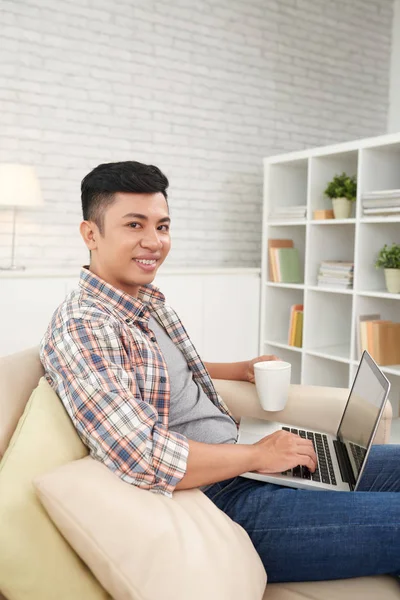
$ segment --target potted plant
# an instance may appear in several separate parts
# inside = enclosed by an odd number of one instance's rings
[[[390,247],[385,244],[379,253],[375,265],[378,268],[384,268],[386,284],[387,290],[391,293],[400,293],[400,244],[393,243],[391,247]]]
[[[343,219],[351,217],[352,203],[355,202],[357,193],[357,187],[356,176],[349,176],[344,172],[340,175],[335,175],[333,179],[328,184],[325,190],[325,195],[332,199],[334,215],[335,219]]]

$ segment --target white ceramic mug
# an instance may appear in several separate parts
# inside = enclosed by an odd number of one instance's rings
[[[254,364],[255,382],[257,392],[262,408],[267,411],[279,411],[284,409],[288,398],[291,375],[291,364],[284,361],[263,361]]]

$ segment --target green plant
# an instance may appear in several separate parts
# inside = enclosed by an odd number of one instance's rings
[[[390,248],[386,243],[382,249],[381,249],[378,255],[377,259],[375,263],[376,268],[381,268],[400,269],[400,244],[393,243]]]
[[[356,176],[349,176],[344,172],[340,175],[335,175],[333,179],[328,184],[325,190],[325,195],[332,199],[335,198],[340,198],[344,197],[351,201],[355,201],[357,193],[357,187]]]

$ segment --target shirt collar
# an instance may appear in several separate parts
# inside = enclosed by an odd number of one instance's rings
[[[95,296],[111,305],[123,314],[133,320],[148,319],[148,311],[147,304],[155,308],[161,304],[165,304],[165,296],[160,292],[159,288],[151,284],[143,284],[139,290],[138,297],[133,296],[116,288],[99,277],[90,271],[88,266],[83,266],[80,273],[79,285],[84,290],[91,295]]]

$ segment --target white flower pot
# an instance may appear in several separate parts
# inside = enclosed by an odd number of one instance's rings
[[[400,269],[388,268],[384,268],[385,274],[386,285],[388,292],[397,294],[400,293]]]
[[[346,219],[350,217],[351,213],[352,206],[352,202],[343,196],[342,198],[332,198],[332,202],[334,214],[335,219]]]

